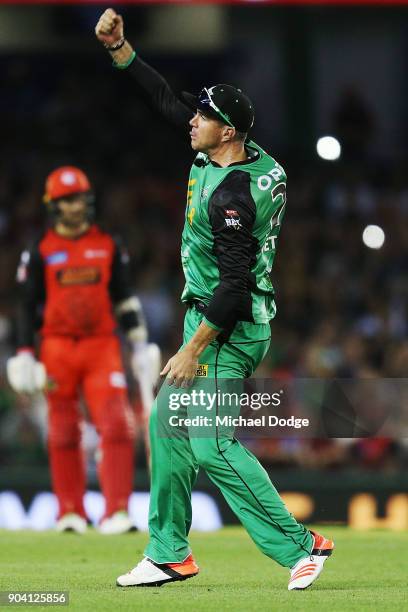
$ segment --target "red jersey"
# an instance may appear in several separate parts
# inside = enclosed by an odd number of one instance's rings
[[[25,251],[22,255],[17,278],[23,290],[23,323],[20,327],[19,346],[33,345],[34,327],[33,316],[39,304],[43,305],[41,332],[43,336],[60,335],[80,338],[88,336],[111,335],[116,327],[113,311],[113,305],[131,296],[128,278],[128,257],[111,235],[103,231],[96,225],[92,225],[85,233],[74,239],[61,236],[52,229],[48,229],[45,234],[30,251]]]

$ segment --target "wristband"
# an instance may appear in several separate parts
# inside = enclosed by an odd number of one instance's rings
[[[125,37],[123,35],[118,41],[111,46],[108,46],[110,45],[104,43],[104,47],[109,51],[116,51],[122,48],[124,45],[126,41]]]
[[[132,63],[136,56],[136,52],[134,50],[127,62],[123,63],[117,63],[114,59],[112,63],[113,67],[117,68],[118,69],[125,69]]]

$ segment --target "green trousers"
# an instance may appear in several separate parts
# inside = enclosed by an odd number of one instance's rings
[[[216,341],[210,344],[200,357],[200,366],[193,386],[187,390],[174,388],[164,382],[156,399],[150,419],[151,468],[151,491],[149,515],[149,528],[150,540],[144,554],[158,563],[181,562],[191,553],[188,537],[192,519],[191,492],[200,467],[204,468],[212,481],[220,490],[227,502],[259,549],[284,567],[292,567],[312,549],[312,536],[306,528],[297,522],[287,509],[264,469],[253,454],[249,451],[229,432],[221,434],[217,427],[194,428],[169,426],[169,416],[175,416],[174,408],[169,408],[181,394],[190,394],[203,388],[208,389],[227,380],[243,379],[250,376],[266,354],[270,341],[270,325],[257,325],[249,323],[238,323],[228,343],[221,345]],[[203,317],[194,307],[188,309],[185,319],[183,344],[187,343],[198,327]],[[193,416],[190,407],[181,406],[177,413],[178,417],[182,415]],[[206,408],[201,406],[201,415]]]

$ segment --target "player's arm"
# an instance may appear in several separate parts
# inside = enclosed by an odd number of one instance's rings
[[[46,378],[44,365],[35,360],[34,349],[39,307],[45,302],[44,263],[37,244],[30,249],[23,251],[17,271],[18,297],[17,318],[17,355],[9,359],[7,363],[7,372],[9,383],[15,391],[20,392],[32,393],[45,386]]]
[[[250,191],[249,174],[241,171],[235,171],[228,175],[213,194],[209,206],[209,217],[214,239],[214,249],[219,270],[220,281],[207,308],[204,321],[213,328],[228,335],[239,320],[252,321],[252,307],[250,285],[251,269],[255,262],[255,257],[258,246],[256,239],[251,235],[256,215],[256,207]]]
[[[131,286],[129,266],[129,255],[119,239],[115,238],[109,287],[109,291],[115,310],[118,323],[122,331],[132,343],[146,343],[147,339],[147,331],[141,305],[139,299],[135,296]]]
[[[16,277],[18,290],[17,331],[17,348],[19,351],[25,349],[34,352],[35,336],[37,326],[39,308],[45,303],[44,262],[37,243],[29,249],[23,251],[21,255]]]
[[[187,387],[191,385],[194,379],[197,370],[199,357],[205,349],[218,335],[219,331],[210,326],[203,321],[189,342],[175,355],[170,359],[160,373],[162,375],[166,375],[167,383],[176,387]]]
[[[96,36],[109,52],[114,61],[114,65],[119,68],[125,68],[134,78],[139,94],[151,108],[158,112],[167,120],[173,124],[185,130],[188,128],[188,121],[192,115],[191,110],[177,98],[166,81],[157,71],[140,59],[124,36],[124,26],[122,17],[112,9],[107,9],[101,16],[95,29]]]
[[[220,334],[227,337],[238,320],[252,320],[251,296],[249,284],[250,280],[250,271],[257,246],[256,242],[252,236],[252,229],[256,214],[255,205],[249,189],[249,174],[242,172],[231,172],[213,194],[209,207],[209,216],[214,238],[214,248],[220,275],[220,282],[209,304],[205,316],[198,329],[186,346],[170,359],[160,374],[167,375],[167,382],[177,387],[190,385],[195,377],[200,355],[211,342]]]

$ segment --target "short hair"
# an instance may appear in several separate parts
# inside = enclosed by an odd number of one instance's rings
[[[245,142],[248,136],[247,132],[243,132],[239,131],[235,128],[235,133],[233,138],[232,141],[239,142]],[[218,123],[223,127],[233,127],[220,120],[218,120]]]
[[[236,131],[235,136],[235,140],[245,142],[245,141],[247,138],[247,132],[244,132]]]

